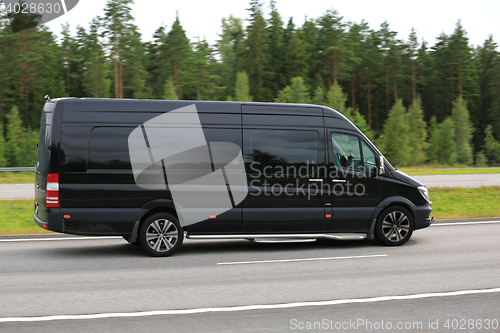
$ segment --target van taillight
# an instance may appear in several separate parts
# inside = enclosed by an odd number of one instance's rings
[[[59,208],[59,176],[57,173],[47,174],[46,196],[46,207],[51,208]]]

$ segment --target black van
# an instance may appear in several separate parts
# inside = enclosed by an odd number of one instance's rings
[[[325,106],[290,104],[199,101],[138,100],[85,98],[61,98],[47,101],[42,112],[36,169],[35,208],[34,218],[39,227],[57,232],[82,235],[122,235],[129,243],[139,243],[151,256],[168,256],[178,250],[184,239],[209,239],[238,238],[258,241],[331,239],[348,240],[375,238],[384,245],[400,245],[408,241],[414,230],[428,227],[433,221],[427,188],[419,182],[394,168],[368,139],[342,114]],[[201,127],[190,134],[192,125],[174,126],[166,119],[178,110],[188,110]],[[196,154],[186,155],[180,147],[186,138],[195,136],[206,140],[206,146],[194,147]],[[211,175],[221,184],[203,183],[196,186],[188,182]],[[165,149],[179,150],[174,162],[161,155]],[[183,197],[171,189],[184,183],[190,192]],[[227,204],[215,207],[210,202],[214,197],[227,199]],[[224,154],[233,148],[232,156],[219,163],[215,158]],[[140,162],[142,157],[151,158],[150,165]],[[201,155],[208,156],[203,163]]]

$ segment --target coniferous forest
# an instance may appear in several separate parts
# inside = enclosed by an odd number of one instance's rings
[[[421,40],[414,30],[402,41],[387,21],[378,27],[371,27],[365,22],[347,22],[335,9],[326,9],[321,17],[307,19],[299,26],[292,18],[285,23],[274,1],[250,0],[248,7],[248,16],[239,18],[231,16],[222,19],[218,40],[213,45],[202,39],[188,40],[182,25],[182,16],[169,25],[159,26],[149,42],[143,42],[131,10],[132,0],[107,0],[102,17],[96,17],[85,27],[77,27],[75,34],[71,34],[69,24],[61,26],[60,39],[43,25],[36,26],[36,17],[25,14],[13,14],[11,25],[4,18],[0,27],[0,157],[0,166],[31,166],[35,163],[40,113],[47,95],[56,96],[204,100],[264,101],[291,103],[311,103],[330,106],[350,118],[386,155],[393,164],[399,166],[424,164],[447,165],[493,165],[500,162],[500,92],[500,51],[492,35],[480,46],[471,46],[464,28],[458,20],[452,35],[440,34],[433,45]],[[11,26],[26,28],[20,32],[12,33]]]

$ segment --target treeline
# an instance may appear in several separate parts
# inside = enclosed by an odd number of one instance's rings
[[[17,163],[8,152],[23,149],[11,147],[13,141],[7,137],[10,115],[16,106],[22,127],[22,136],[29,143],[38,126],[44,95],[57,96],[209,100],[268,101],[299,103],[313,103],[331,106],[347,116],[382,148],[395,165],[474,163],[491,164],[500,161],[500,148],[495,139],[500,139],[500,53],[491,35],[482,46],[472,47],[459,20],[452,35],[440,34],[434,46],[419,40],[414,29],[406,40],[399,40],[386,22],[374,29],[365,22],[346,22],[336,10],[327,10],[320,18],[308,18],[300,27],[291,19],[285,24],[273,0],[269,4],[269,14],[264,11],[264,3],[258,0],[250,0],[248,18],[224,17],[218,40],[212,45],[202,38],[191,41],[187,38],[178,15],[171,26],[159,26],[151,41],[144,43],[131,13],[132,0],[108,0],[102,17],[95,17],[88,27],[78,27],[75,35],[70,34],[69,25],[62,26],[61,41],[44,26],[36,26],[36,15],[13,14],[12,26],[29,28],[18,33],[11,33],[10,26],[3,22],[0,31],[0,126],[0,150],[7,164]]]

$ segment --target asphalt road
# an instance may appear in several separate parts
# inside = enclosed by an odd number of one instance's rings
[[[34,199],[34,184],[0,184],[0,200],[11,199]]]
[[[441,175],[419,176],[415,176],[413,177],[429,187],[469,187],[492,186],[500,186],[500,174],[478,174],[476,175]],[[29,199],[34,198],[34,184],[0,184],[0,199]]]
[[[428,187],[466,187],[471,188],[483,186],[500,186],[500,174],[466,174],[462,175],[436,175],[414,176],[413,177]]]
[[[0,237],[0,332],[147,332],[172,330],[176,332],[249,332],[259,330],[273,332],[296,331],[318,322],[327,331],[376,331],[441,332],[452,331],[475,332],[500,332],[500,326],[493,330],[479,329],[479,324],[500,322],[500,220],[495,222],[481,221],[438,224],[416,232],[406,245],[399,247],[382,247],[374,241],[344,242],[323,240],[312,243],[262,244],[241,240],[221,241],[186,241],[179,253],[169,258],[150,258],[138,247],[118,238],[76,239],[67,235]],[[345,325],[350,322],[358,325],[336,329],[334,325]],[[465,330],[458,330],[464,319],[467,325]],[[445,329],[447,319],[451,330]]]

